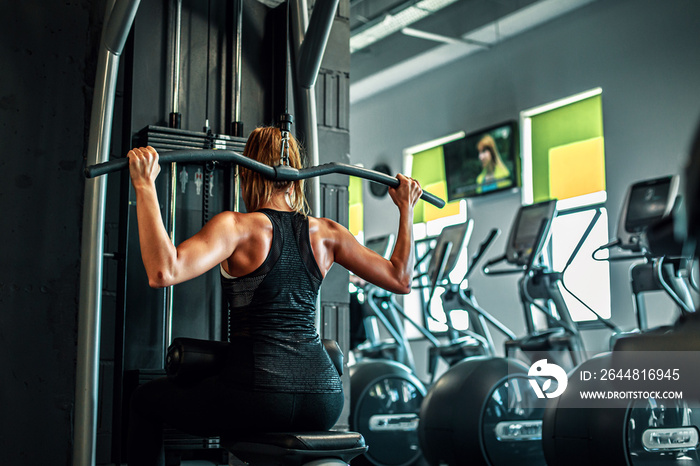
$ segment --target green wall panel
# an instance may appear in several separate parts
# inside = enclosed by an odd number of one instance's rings
[[[603,136],[602,107],[601,96],[597,95],[572,104],[539,114],[531,118],[532,132],[532,155],[533,199],[535,203],[550,199],[549,184],[549,166],[548,157],[550,148]]]

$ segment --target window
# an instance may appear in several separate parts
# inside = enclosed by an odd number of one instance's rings
[[[566,287],[583,301],[602,317],[609,318],[611,313],[610,300],[610,272],[608,263],[592,260],[592,254],[595,249],[608,242],[608,220],[606,208],[601,208],[602,214],[591,231],[590,235],[584,243],[577,255],[567,269],[563,279]],[[582,211],[563,212],[558,215],[552,226],[552,265],[555,271],[563,271],[582,234],[584,233],[595,213],[594,209],[587,209]],[[563,295],[573,319],[577,321],[596,320],[595,315],[569,293],[564,290]]]
[[[447,201],[447,190],[445,176],[443,145],[449,142],[464,136],[463,131],[416,146],[404,149],[404,173],[410,173],[412,177],[418,181],[423,189]],[[419,202],[414,210],[414,225],[426,224],[424,232],[420,227],[414,232],[422,236],[439,234],[443,227],[450,224],[455,224],[466,220],[466,204],[457,201],[448,203],[441,209],[424,202]],[[440,219],[446,219],[439,222],[433,222]]]
[[[408,173],[420,183],[423,189],[445,200],[447,199],[447,190],[445,176],[443,145],[451,141],[464,137],[465,132],[458,132],[420,145],[404,149],[404,172]],[[432,248],[432,244],[429,238],[437,236],[447,226],[467,222],[467,205],[465,199],[447,203],[441,210],[425,202],[419,202],[414,210],[414,223],[413,230],[416,241],[417,260]],[[430,302],[430,314],[438,320],[429,319],[425,303],[429,300],[429,292],[427,288],[413,290],[411,294],[404,297],[404,309],[411,318],[427,327],[430,331],[437,332],[445,331],[445,317],[441,304],[440,297],[444,290],[438,286]],[[459,280],[466,270],[467,253],[463,253],[450,276],[454,280]],[[408,338],[419,337],[419,332],[409,325],[406,329]],[[420,265],[419,273],[427,271],[428,261]]]
[[[564,277],[565,285],[597,313],[605,318],[610,318],[610,276],[608,263],[594,261],[591,256],[593,250],[608,242],[608,220],[604,205],[606,200],[604,147],[601,88],[525,111],[521,113],[521,141],[523,163],[522,194],[524,205],[552,199],[558,199],[557,208],[559,213],[552,226],[551,253],[551,264],[555,270],[562,270],[593,217],[597,209],[601,209],[601,215],[575,259],[568,268]],[[583,321],[596,319],[594,314],[567,292],[562,292],[574,320]]]

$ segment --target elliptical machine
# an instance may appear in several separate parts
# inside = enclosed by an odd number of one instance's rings
[[[430,261],[426,273],[415,277],[428,282],[415,287],[426,290],[424,314],[426,320],[431,319],[445,326],[447,341],[442,343],[426,328],[417,323],[408,316],[404,315],[405,320],[410,323],[430,341],[431,345],[428,356],[428,371],[431,385],[434,381],[437,374],[439,361],[443,361],[450,367],[467,358],[495,354],[495,348],[487,322],[507,336],[514,338],[514,334],[495,318],[478,306],[471,289],[463,287],[488,248],[500,233],[498,229],[491,230],[486,238],[480,245],[477,251],[469,260],[466,271],[460,280],[452,280],[450,277],[456,266],[460,255],[465,248],[473,227],[473,219],[464,223],[445,227],[439,235],[430,255]],[[435,317],[431,311],[431,303],[438,287],[444,289],[440,297],[444,320]],[[460,319],[468,324],[468,328],[459,328],[455,323],[454,314],[462,311],[466,313],[466,319]]]
[[[464,286],[490,246],[500,233],[498,229],[491,230],[470,259],[466,271],[460,280],[451,280],[450,276],[457,258],[450,258],[455,249],[453,245],[458,237],[454,231],[459,231],[460,224],[444,228],[435,246],[431,263],[427,273],[429,290],[426,308],[426,317],[440,321],[430,314],[430,303],[437,287],[445,289],[440,297],[442,310],[445,316],[444,322],[439,321],[446,326],[447,343],[434,342],[429,350],[428,371],[431,377],[431,384],[435,381],[438,363],[442,359],[450,368],[465,359],[477,356],[496,356],[496,349],[490,330],[490,326],[510,339],[517,338],[514,333],[489,313],[479,306],[471,288]],[[459,312],[466,312],[466,318],[459,319],[467,324],[467,328],[457,328],[454,315]],[[424,333],[418,325],[406,316],[407,320]]]
[[[379,465],[411,464],[422,459],[417,430],[420,406],[426,393],[425,385],[417,379],[413,371],[413,357],[403,331],[405,321],[415,327],[430,343],[428,371],[432,384],[440,359],[452,366],[467,358],[495,355],[495,348],[488,328],[489,324],[509,338],[515,338],[514,334],[495,318],[479,307],[469,290],[462,287],[498,234],[499,230],[492,230],[473,256],[462,280],[453,282],[449,278],[468,242],[473,228],[473,219],[463,223],[446,227],[434,241],[434,246],[418,262],[417,266],[429,258],[426,274],[419,274],[416,279],[427,279],[427,284],[416,286],[427,290],[426,309],[438,286],[445,288],[442,298],[448,341],[444,343],[405,313],[392,294],[371,286],[363,288],[363,318],[367,341],[356,348],[358,363],[350,367],[351,383],[351,428],[363,434],[370,448],[368,453],[354,460]],[[469,317],[469,328],[465,330],[456,329],[452,322],[452,314],[457,311],[466,311]],[[387,238],[367,242],[368,246],[386,257],[391,251],[386,244]],[[379,338],[379,322],[391,337],[388,341]],[[406,393],[410,393],[408,400],[401,397]]]
[[[512,226],[505,254],[487,263],[483,270],[488,275],[519,273],[523,275],[519,283],[520,297],[524,307],[528,334],[521,339],[511,338],[505,343],[506,357],[487,355],[465,359],[446,371],[430,389],[422,405],[420,414],[419,437],[424,456],[430,465],[510,465],[516,462],[531,465],[545,465],[541,442],[541,430],[545,399],[539,398],[528,376],[531,363],[540,368],[543,359],[554,360],[558,365],[569,369],[580,363],[584,356],[583,344],[577,328],[557,287],[562,275],[537,264],[548,238],[551,225],[556,213],[555,200],[520,208]],[[546,328],[538,329],[533,313],[532,307],[540,310],[545,318]],[[490,270],[491,266],[505,261],[512,267],[506,270]],[[524,356],[525,362],[514,356]],[[553,387],[544,385],[546,392]]]
[[[700,459],[698,454],[700,421],[697,415],[700,405],[696,400],[649,396],[653,394],[660,394],[670,388],[682,389],[697,367],[687,367],[687,354],[664,352],[679,349],[670,338],[658,339],[673,334],[673,325],[649,329],[642,293],[664,290],[681,311],[681,320],[687,318],[693,307],[688,289],[680,275],[688,261],[668,227],[672,222],[672,211],[677,202],[677,177],[664,177],[634,183],[628,190],[620,218],[617,239],[599,249],[617,247],[629,253],[612,257],[607,260],[645,259],[630,268],[638,329],[634,332],[612,335],[613,351],[593,357],[570,373],[567,391],[548,405],[543,422],[543,446],[549,466],[620,465],[663,465],[668,464],[699,465]],[[581,393],[616,393],[617,399],[581,399]],[[663,245],[650,241],[661,231],[665,232]],[[683,372],[686,380],[679,380]]]
[[[351,392],[351,428],[363,434],[370,448],[366,454],[354,461],[382,466],[399,466],[412,464],[422,460],[417,431],[420,406],[427,391],[425,385],[416,376],[413,356],[403,330],[405,322],[411,323],[431,344],[429,370],[432,379],[439,357],[451,364],[475,354],[492,354],[491,339],[483,337],[489,334],[471,331],[458,332],[448,323],[448,328],[455,330],[448,344],[443,344],[427,329],[417,323],[406,314],[394,295],[371,285],[366,285],[357,296],[361,302],[363,324],[366,341],[353,349],[353,354],[358,362],[350,366]],[[452,271],[473,230],[473,220],[444,228],[435,241],[435,245],[416,263],[417,268],[428,258],[427,272],[415,278],[427,277],[430,298],[438,285],[443,286],[443,278]],[[390,256],[393,240],[389,236],[367,241],[367,246],[386,257]],[[391,338],[382,340],[379,323]],[[480,257],[493,239],[496,233],[489,237],[488,244],[482,245]]]
[[[678,177],[674,175],[636,182],[629,187],[620,217],[616,240],[601,247],[594,252],[594,260],[598,251],[615,247],[625,252],[602,260],[614,261],[644,259],[630,267],[630,279],[637,327],[635,331],[614,335],[611,341],[611,350],[617,340],[628,337],[636,333],[649,331],[648,313],[643,295],[650,292],[664,292],[677,306],[684,315],[693,311],[694,305],[688,284],[693,260],[683,253],[681,244],[674,240],[673,219],[682,202],[678,194]],[[661,234],[661,245],[656,238]]]
[[[415,374],[415,367],[412,353],[404,333],[399,311],[403,312],[392,294],[372,284],[357,284],[358,290],[354,297],[359,305],[366,341],[354,347],[352,353],[356,361],[349,368],[351,390],[350,397],[350,429],[362,432],[369,449],[365,454],[356,458],[353,463],[381,466],[407,466],[417,463],[422,457],[417,437],[418,413],[423,399],[427,391],[425,385]],[[367,246],[385,257],[390,256],[393,245],[393,235],[367,241]],[[391,338],[383,339],[379,323]]]

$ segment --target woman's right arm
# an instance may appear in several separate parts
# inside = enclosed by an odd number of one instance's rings
[[[389,189],[389,194],[399,210],[399,223],[397,237],[391,257],[388,261],[375,252],[361,245],[347,229],[341,227],[336,229],[333,247],[334,261],[361,278],[391,292],[405,294],[410,293],[413,274],[414,261],[413,220],[413,208],[423,192],[419,184],[414,180],[400,174],[396,177],[401,181],[398,187]]]
[[[163,224],[156,190],[155,181],[160,171],[157,151],[150,146],[143,148],[134,148],[128,153],[130,174],[136,195],[137,222],[142,259],[151,287],[159,288],[177,284],[203,274],[232,255],[237,245],[237,232],[239,228],[234,214],[229,212],[220,213],[205,225],[199,232],[176,247],[172,242]]]

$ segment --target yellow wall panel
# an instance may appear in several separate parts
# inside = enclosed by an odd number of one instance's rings
[[[356,237],[363,229],[363,205],[364,204],[360,203],[349,205],[349,231]]]
[[[550,198],[562,200],[605,190],[605,166],[603,137],[599,137],[551,148],[549,152],[549,176]]]
[[[429,221],[449,216],[460,214],[460,208],[459,201],[448,203],[441,209],[434,206],[426,202],[420,201],[423,205],[423,221]],[[429,184],[423,187],[424,190],[429,192],[444,200],[447,199],[446,181],[441,181],[440,182]]]

